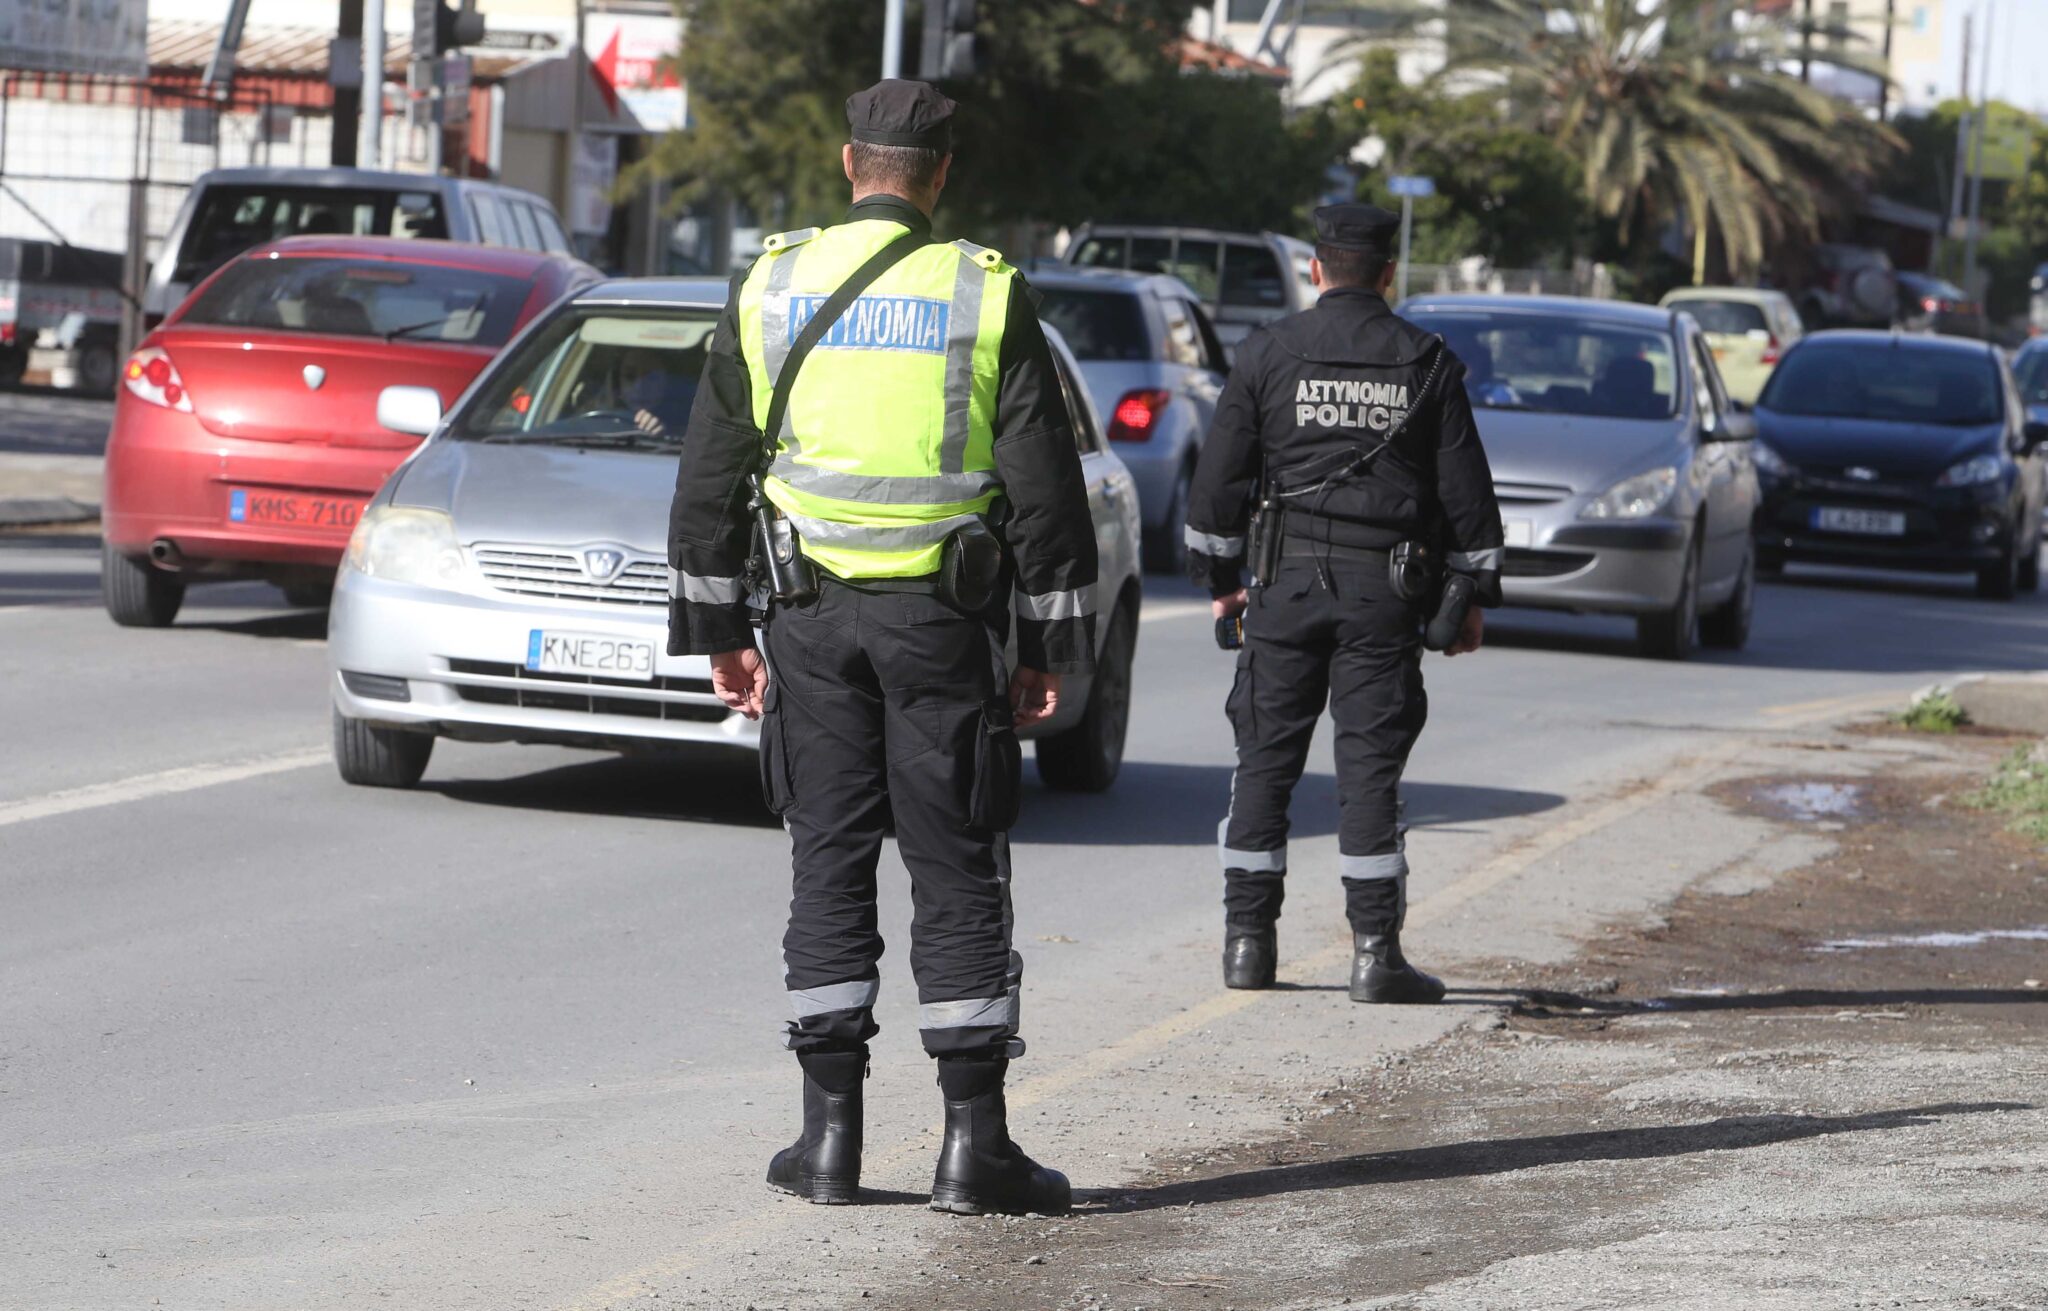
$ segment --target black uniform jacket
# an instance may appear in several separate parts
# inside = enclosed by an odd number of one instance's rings
[[[1385,550],[1407,539],[1436,543],[1451,567],[1476,578],[1480,605],[1499,605],[1503,531],[1488,464],[1463,385],[1464,367],[1439,338],[1396,316],[1380,295],[1358,287],[1326,291],[1316,307],[1266,324],[1242,341],[1198,463],[1186,518],[1190,576],[1217,596],[1241,587],[1247,532],[1258,486],[1311,490],[1287,501],[1287,536],[1363,549]],[[1394,436],[1362,476],[1327,476]]]
[[[1047,341],[1036,315],[1036,296],[1019,279],[1011,297],[1000,354],[994,457],[1004,491],[995,518],[1015,569],[1019,596],[1018,660],[1025,667],[1053,673],[1088,673],[1094,664],[1094,614],[1068,614],[1043,619],[1024,612],[1026,599],[1072,593],[1091,598],[1098,568],[1095,534],[1076,443]],[[670,525],[669,564],[679,574],[718,579],[738,577],[752,546],[745,474],[758,466],[763,438],[753,415],[751,385],[738,338],[738,303],[745,272],[733,277],[728,303],[715,328],[682,449]],[[745,648],[754,642],[746,598],[727,603],[690,600],[678,594],[671,600],[669,654],[713,654]],[[877,195],[853,205],[845,220],[889,219],[929,237],[929,219],[906,201]]]

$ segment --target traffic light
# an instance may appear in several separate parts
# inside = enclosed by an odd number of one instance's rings
[[[466,46],[478,44],[484,36],[484,17],[474,9],[475,0],[463,0],[460,8],[441,0],[414,0],[414,53],[417,58],[433,59]]]
[[[920,79],[931,82],[970,77],[976,72],[977,56],[976,23],[979,8],[977,0],[924,0]]]

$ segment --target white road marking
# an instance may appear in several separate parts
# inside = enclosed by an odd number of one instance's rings
[[[330,755],[325,748],[231,761],[180,767],[103,783],[92,784],[10,802],[0,802],[0,827],[93,809],[174,794],[306,768],[329,761]]]

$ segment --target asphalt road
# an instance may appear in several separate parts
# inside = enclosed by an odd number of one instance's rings
[[[327,762],[321,617],[252,584],[195,591],[172,631],[116,631],[97,608],[93,538],[0,536],[0,1305],[17,1308],[314,1307],[601,1307],[656,1293],[695,1306],[839,1306],[943,1255],[949,1221],[917,1209],[939,1107],[916,1042],[902,868],[888,857],[882,1026],[870,1088],[870,1181],[884,1203],[830,1216],[764,1190],[759,1171],[795,1128],[795,1069],[777,1046],[787,841],[754,799],[751,763],[725,755],[661,762],[539,748],[442,745],[420,792],[347,789]],[[1966,582],[1798,573],[1763,592],[1752,650],[1676,666],[1635,659],[1620,622],[1507,614],[1478,656],[1428,663],[1433,718],[1409,773],[1420,956],[1482,939],[1495,954],[1540,959],[1597,914],[1637,903],[1708,857],[1681,826],[1596,859],[1536,859],[1587,848],[1609,815],[1649,806],[1691,758],[1741,749],[1742,734],[1903,693],[1951,671],[2038,668],[2048,647],[2048,598],[1978,602]],[[1364,1013],[1343,1001],[1331,766],[1323,741],[1298,798],[1283,972],[1295,991],[1222,995],[1215,977],[1219,884],[1212,851],[1230,760],[1220,708],[1231,666],[1210,644],[1206,607],[1157,578],[1139,646],[1138,694],[1126,774],[1103,798],[1029,794],[1015,860],[1031,1054],[1015,1070],[1017,1137],[1087,1187],[1111,1184],[1140,1151],[1258,1125],[1267,1108],[1233,1101],[1193,1118],[1211,1069],[1270,1070],[1398,1050],[1441,1032],[1444,1012]],[[1156,1090],[1170,1111],[1134,1118],[1130,1098]]]
[[[40,388],[0,389],[0,453],[102,455],[113,417],[114,401],[109,397],[91,397]]]

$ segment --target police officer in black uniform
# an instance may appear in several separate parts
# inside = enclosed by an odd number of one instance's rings
[[[1476,602],[1462,620],[1440,621],[1449,655],[1477,650],[1483,633],[1480,606],[1498,605],[1503,523],[1463,382],[1465,368],[1441,339],[1396,316],[1384,298],[1393,278],[1397,216],[1370,204],[1342,204],[1315,212],[1317,306],[1263,326],[1242,342],[1198,464],[1187,519],[1190,574],[1212,594],[1218,621],[1241,619],[1242,648],[1226,711],[1237,736],[1238,764],[1219,844],[1226,882],[1225,981],[1233,989],[1272,986],[1287,858],[1288,805],[1326,701],[1335,720],[1341,869],[1355,949],[1349,996],[1359,1002],[1437,1002],[1444,986],[1404,960],[1399,941],[1408,871],[1398,801],[1400,774],[1425,721],[1421,634],[1451,579]],[[1248,593],[1242,575],[1255,508],[1262,564]]]
[[[974,473],[1000,492],[988,512],[946,542],[944,568],[925,575],[837,577],[822,567],[811,595],[769,602],[749,561],[748,474],[765,464],[756,386],[778,381],[766,349],[801,336],[786,302],[775,313],[786,333],[755,352],[740,334],[743,272],[713,333],[682,452],[671,518],[671,654],[708,654],[720,698],[762,725],[763,783],[793,840],[794,890],[783,951],[791,1015],[785,1035],[803,1071],[804,1131],[770,1163],[768,1183],[821,1204],[856,1201],[863,1138],[862,1095],[883,944],[876,918],[876,865],[891,824],[913,883],[912,967],[919,986],[921,1040],[936,1062],[946,1115],[931,1205],[955,1213],[1065,1211],[1071,1199],[1066,1177],[1035,1162],[1009,1139],[1003,1086],[1009,1059],[1017,1053],[1021,957],[1013,950],[1008,831],[1019,797],[1017,727],[1052,715],[1062,675],[1092,670],[1097,553],[1084,476],[1034,294],[994,253],[959,242],[958,280],[931,236],[931,217],[951,159],[952,102],[925,83],[887,80],[847,101],[852,143],[842,155],[855,200],[840,229],[795,235],[812,244],[910,242],[955,288],[960,366],[931,369],[933,393],[899,391],[900,411],[877,406],[856,359],[794,377],[794,395],[814,387],[803,424],[791,406],[775,468],[826,436],[859,456],[853,467],[811,472],[846,498],[836,520],[815,519],[817,533],[887,543],[920,526],[874,528],[873,500],[963,499],[938,477],[900,477],[903,465],[938,448],[936,418],[992,403],[992,466]],[[975,333],[979,313],[957,299],[983,271],[1015,280],[987,377]],[[984,604],[966,602],[959,578],[987,572],[989,538],[1000,544],[1000,568]],[[772,244],[765,281],[788,291],[795,244]],[[1004,667],[1014,594],[1018,668]]]

